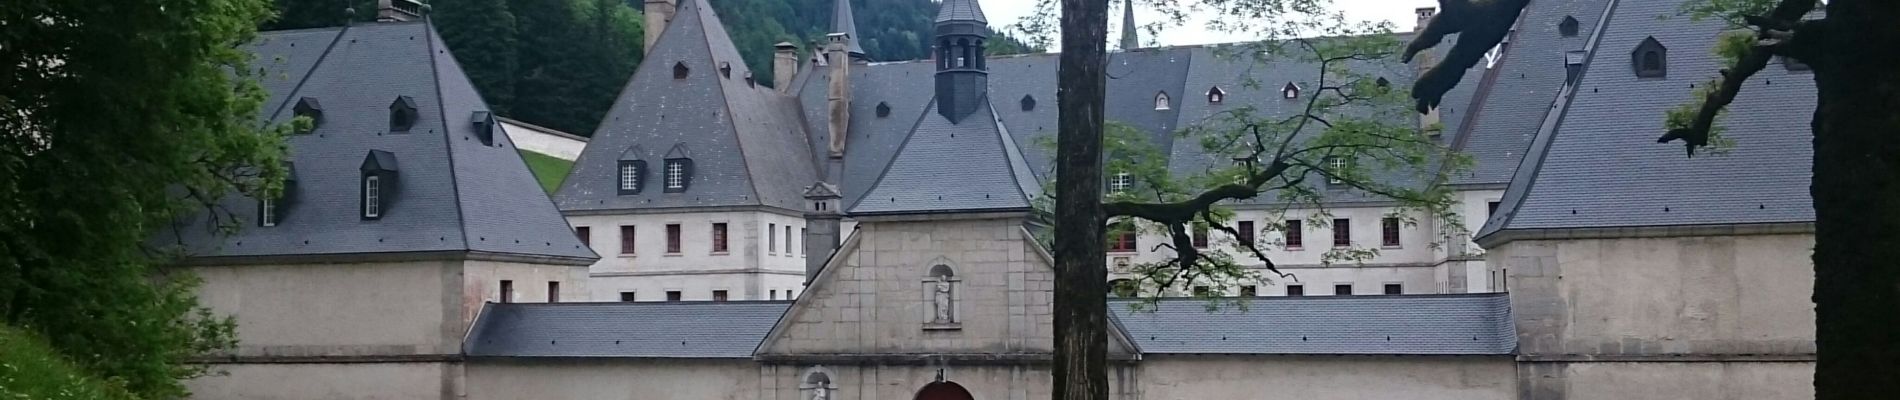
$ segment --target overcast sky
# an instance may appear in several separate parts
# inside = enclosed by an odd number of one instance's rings
[[[1333,7],[1346,13],[1349,18],[1364,20],[1385,20],[1394,23],[1396,31],[1410,31],[1415,23],[1414,10],[1419,7],[1437,7],[1436,0],[1333,0]],[[1190,22],[1186,25],[1165,30],[1158,39],[1160,45],[1186,45],[1233,42],[1251,40],[1256,38],[1209,30],[1199,23]],[[1033,12],[1037,0],[979,0],[986,15],[993,25],[999,29],[1015,23],[1021,18]],[[1152,9],[1143,10],[1137,3],[1137,23],[1142,24],[1152,23],[1164,18],[1160,12]],[[1115,1],[1117,5],[1112,12],[1109,37],[1112,41],[1119,36],[1120,22],[1119,1]],[[1154,39],[1143,37],[1144,44]]]

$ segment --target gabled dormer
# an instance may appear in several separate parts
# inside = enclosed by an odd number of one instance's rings
[[[261,227],[273,227],[279,225],[287,214],[293,210],[297,198],[298,178],[294,164],[286,161],[285,166],[286,176],[283,182],[283,189],[277,196],[259,196],[257,211],[257,225]]]
[[[1579,33],[1579,21],[1571,16],[1566,16],[1558,23],[1558,31],[1562,37],[1576,37]]]
[[[315,129],[320,127],[323,121],[323,109],[319,101],[313,97],[302,97],[293,108],[293,115],[297,117],[305,117],[310,120],[310,124],[308,128],[298,130],[294,133],[303,134],[313,133]]]
[[[1631,60],[1633,71],[1638,78],[1661,78],[1666,76],[1667,62],[1666,48],[1652,36],[1646,38],[1638,44],[1631,54]]]
[[[1208,104],[1223,104],[1227,94],[1224,90],[1217,86],[1213,86],[1206,93]]]
[[[690,149],[683,143],[676,145],[667,152],[663,160],[663,169],[661,173],[663,178],[664,192],[669,193],[681,193],[687,191],[690,187],[693,175],[693,162]]]
[[[640,194],[647,186],[648,163],[644,160],[646,152],[640,145],[634,145],[625,150],[618,158],[615,177],[616,194],[624,196]]]
[[[485,146],[491,146],[495,145],[494,135],[495,130],[500,129],[497,120],[491,112],[487,111],[475,111],[471,113],[470,122],[474,131],[474,136],[478,140]]]
[[[1296,84],[1292,82],[1288,82],[1282,87],[1281,91],[1284,99],[1296,99],[1300,98],[1301,88]]]
[[[412,97],[408,96],[398,96],[389,106],[389,132],[394,133],[407,133],[413,126],[418,119],[418,108],[416,103]]]
[[[360,166],[359,198],[360,219],[367,220],[377,220],[388,214],[399,191],[397,157],[391,152],[380,150],[370,150]]]

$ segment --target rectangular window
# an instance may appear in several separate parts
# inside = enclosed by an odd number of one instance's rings
[[[1336,247],[1348,247],[1352,245],[1351,238],[1351,229],[1350,220],[1345,218],[1337,218],[1333,220],[1333,245]]]
[[[778,291],[776,290],[769,290],[769,299],[772,300],[778,300]]]
[[[1338,177],[1345,172],[1347,168],[1347,164],[1345,159],[1336,157],[1329,157],[1327,161],[1330,167],[1327,170],[1328,178],[1327,180],[1328,184],[1342,184],[1343,180]]]
[[[1209,238],[1208,237],[1210,228],[1206,225],[1202,223],[1193,223],[1192,240],[1192,247],[1204,249],[1208,247]]]
[[[728,291],[724,290],[713,290],[712,295],[713,301],[720,302],[728,301]]]
[[[777,228],[776,224],[768,224],[768,230],[767,228],[768,238],[767,242],[768,246],[768,254],[776,254],[777,250]]]
[[[793,253],[793,244],[794,238],[791,231],[792,227],[788,225],[784,227],[785,256],[791,256]]]
[[[1403,294],[1402,288],[1402,284],[1394,283],[1388,283],[1383,286],[1383,294],[1388,295],[1398,295]]]
[[[1349,284],[1335,284],[1335,295],[1346,296],[1353,295],[1353,285]]]
[[[625,292],[620,292],[619,295],[620,301],[625,302],[633,302],[637,300],[636,292],[630,291]]]
[[[666,247],[667,254],[677,254],[681,252],[681,224],[667,224],[666,229],[667,240]]]
[[[1235,239],[1243,244],[1250,245],[1255,244],[1255,226],[1253,221],[1240,221],[1237,223],[1236,230],[1239,236]]]
[[[1487,203],[1488,212],[1487,217],[1494,216],[1498,209],[1500,205],[1500,201],[1491,201]]]
[[[277,219],[275,215],[276,211],[275,206],[275,200],[268,198],[260,199],[260,205],[259,220],[260,226],[267,227],[272,227],[277,225]]]
[[[620,235],[620,254],[624,254],[629,255],[636,254],[636,227],[632,225],[623,225],[619,227]]]
[[[591,228],[584,226],[578,226],[574,228],[577,239],[582,242],[584,246],[591,247]]]
[[[620,164],[620,189],[623,191],[638,191],[637,180],[638,174],[637,168],[634,164],[629,162]]]
[[[666,160],[665,163],[667,176],[666,181],[667,189],[674,190],[684,189],[685,183],[685,166],[683,160]]]
[[[712,223],[712,252],[717,253],[725,253],[729,251],[728,242],[728,232],[726,223]]]
[[[1285,235],[1285,246],[1289,249],[1297,249],[1303,247],[1303,222],[1299,220],[1289,220],[1285,222],[1286,226]]]
[[[1137,251],[1137,234],[1132,227],[1127,227],[1122,230],[1111,238],[1111,242],[1109,245],[1109,252],[1133,252]]]
[[[380,176],[371,175],[366,177],[364,181],[364,217],[369,218],[380,218]]]
[[[1198,297],[1208,296],[1210,292],[1210,288],[1206,286],[1194,286],[1193,289],[1193,294]]]
[[[556,281],[549,281],[547,285],[547,303],[556,303],[560,302],[560,284]]]
[[[808,228],[800,228],[800,237],[809,237]],[[799,249],[799,254],[801,257],[805,256],[805,250],[801,246]]]
[[[1398,247],[1401,245],[1400,234],[1400,222],[1398,218],[1388,217],[1382,219],[1382,245],[1385,247]]]
[[[1252,297],[1257,296],[1257,287],[1252,285],[1241,286],[1240,292],[1240,296],[1245,297]]]
[[[1286,286],[1286,295],[1293,297],[1303,296],[1304,294],[1303,285],[1295,284],[1290,284]]]
[[[673,302],[678,302],[682,300],[682,295],[680,291],[666,291],[666,301]]]
[[[1133,187],[1133,178],[1131,174],[1123,172],[1124,173],[1116,173],[1110,181],[1110,191],[1114,193],[1119,193],[1124,192]]]
[[[510,280],[501,280],[500,284],[499,303],[513,303],[513,282]]]

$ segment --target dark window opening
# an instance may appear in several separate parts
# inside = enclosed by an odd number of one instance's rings
[[[637,300],[636,292],[630,291],[629,291],[619,293],[619,298],[621,302],[633,302]]]
[[[1383,294],[1388,295],[1398,295],[1403,294],[1402,288],[1402,284],[1394,283],[1390,283],[1383,286]]]
[[[875,109],[875,113],[877,117],[882,118],[888,117],[891,113],[891,109],[886,102],[880,102]]]
[[[1286,286],[1286,295],[1291,297],[1295,297],[1304,296],[1304,289],[1303,285],[1297,284],[1290,284]]]
[[[784,228],[785,255],[790,257],[793,253],[794,244],[793,246],[794,237],[791,230],[793,228],[787,224]]]
[[[1398,218],[1388,217],[1382,219],[1382,245],[1386,247],[1397,247],[1401,245],[1400,230],[1401,223]]]
[[[682,62],[676,62],[673,68],[673,79],[685,79],[689,75],[690,69]]]
[[[1205,297],[1210,295],[1210,288],[1206,286],[1196,286],[1192,288],[1193,292],[1193,295],[1197,297]]]
[[[1253,221],[1239,221],[1237,224],[1236,230],[1238,234],[1237,240],[1245,245],[1252,246],[1255,242],[1255,230]]]
[[[1109,251],[1114,252],[1133,252],[1137,251],[1137,239],[1138,235],[1133,226],[1119,228],[1118,234],[1114,235],[1109,246]]]
[[[682,295],[680,291],[666,291],[666,301],[673,302],[677,302],[682,301]]]
[[[1245,297],[1252,297],[1257,296],[1257,287],[1252,285],[1247,285],[1240,288],[1240,296]]]
[[[547,303],[556,303],[560,302],[560,283],[557,281],[549,281],[547,285]]]
[[[1025,95],[1020,101],[1021,110],[1025,112],[1034,110],[1037,104],[1035,98],[1030,95]]]
[[[725,253],[729,251],[728,242],[728,236],[727,223],[713,223],[711,232],[712,240],[712,252],[717,253]]]
[[[1636,75],[1642,78],[1658,78],[1666,76],[1666,48],[1653,37],[1646,37],[1635,49],[1632,54],[1632,65]]]
[[[768,224],[767,232],[768,236],[767,242],[768,246],[768,254],[776,254],[778,249],[777,246],[777,228],[776,224]]]
[[[713,301],[719,302],[723,302],[728,301],[728,290],[713,290],[712,295]]]
[[[389,118],[390,132],[406,132],[410,130],[418,119],[416,102],[408,96],[399,96],[389,107],[390,111]]]
[[[636,249],[636,227],[632,225],[624,225],[619,227],[620,235],[620,254],[630,255],[637,254]]]
[[[1203,223],[1196,223],[1193,225],[1192,238],[1192,245],[1196,248],[1207,248],[1209,244],[1209,226]]]
[[[1297,249],[1303,247],[1303,222],[1299,220],[1289,220],[1285,222],[1286,228],[1284,233],[1285,239],[1285,247],[1289,249]]]
[[[1353,285],[1349,284],[1335,284],[1335,290],[1334,295],[1341,296],[1348,296],[1353,295]]]
[[[501,280],[499,284],[499,303],[512,303],[514,296],[513,284],[512,280]]]
[[[1558,25],[1558,29],[1561,36],[1566,37],[1574,37],[1578,35],[1579,27],[1579,21],[1571,16],[1566,16]]]
[[[681,253],[681,224],[668,224],[666,227],[666,252],[669,254],[677,254]]]
[[[574,228],[576,236],[584,246],[591,247],[591,228],[584,226],[578,226]]]
[[[1488,213],[1487,218],[1494,216],[1497,212],[1500,206],[1500,201],[1489,201],[1487,204]]]
[[[1333,220],[1333,245],[1336,247],[1348,247],[1352,245],[1350,227],[1350,220],[1343,218],[1337,218]]]

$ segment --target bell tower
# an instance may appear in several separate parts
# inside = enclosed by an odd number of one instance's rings
[[[938,112],[953,123],[958,123],[979,109],[987,94],[986,42],[988,33],[987,22],[980,7],[975,0],[945,0],[935,21],[936,79],[935,93]]]

